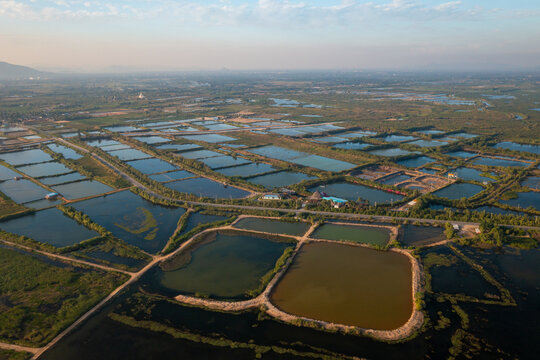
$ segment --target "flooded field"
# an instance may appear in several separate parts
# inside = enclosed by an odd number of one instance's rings
[[[156,205],[128,191],[123,191],[117,193],[72,204],[74,208],[87,214],[92,220],[108,229],[117,237],[148,252],[155,253],[161,250],[175,230],[180,217],[186,210],[182,208],[173,208]]]
[[[328,223],[320,226],[309,236],[316,239],[321,239],[342,241],[367,244],[384,247],[390,241],[390,230],[385,228],[356,225],[345,225]]]
[[[319,191],[323,195],[336,197],[352,201],[356,201],[359,199],[369,202],[371,204],[386,204],[402,200],[404,197],[401,195],[392,193],[358,184],[347,183],[343,182],[339,182],[326,185],[319,186],[308,189],[311,192]]]
[[[273,269],[277,260],[283,253],[286,248],[295,246],[293,242],[275,241],[248,233],[216,231],[206,235],[204,241],[197,245],[186,254],[182,254],[164,264],[153,272],[156,281],[162,287],[169,290],[171,294],[178,293],[217,298],[224,298],[235,299],[252,297],[247,293],[258,288],[262,277],[269,271]]]
[[[98,236],[98,233],[83,226],[66,216],[58,209],[52,208],[36,212],[33,214],[5,221],[0,223],[0,228],[3,230],[32,238],[36,241],[49,244],[58,247],[63,247],[73,245],[85,240]]]
[[[284,171],[260,176],[249,178],[248,181],[256,184],[261,185],[269,189],[284,187],[295,184],[305,180],[311,180],[316,178],[316,177],[301,173],[295,172]]]
[[[239,219],[233,226],[240,229],[274,233],[297,236],[303,236],[310,227],[310,223],[300,222],[290,222],[264,218],[250,217]]]
[[[271,301],[279,308],[286,312],[314,319],[380,330],[393,330],[406,323],[412,313],[412,274],[411,265],[407,256],[392,252],[383,252],[362,247],[328,243],[310,243],[303,246],[289,269],[271,294]]]
[[[197,177],[199,178],[195,178],[166,183],[165,186],[171,189],[184,193],[188,193],[200,197],[219,198],[223,199],[232,198],[242,198],[251,194],[247,191],[231,186],[226,187],[220,183],[207,178]]]

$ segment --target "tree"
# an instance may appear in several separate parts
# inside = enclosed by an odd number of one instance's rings
[[[445,234],[448,240],[454,237],[455,235],[455,230],[452,224],[448,222],[445,225]]]

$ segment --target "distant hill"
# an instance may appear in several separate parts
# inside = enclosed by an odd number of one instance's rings
[[[31,77],[35,77],[44,75],[44,73],[39,71],[32,68],[23,66],[10,64],[5,62],[0,62],[0,80],[10,80],[23,79]]]

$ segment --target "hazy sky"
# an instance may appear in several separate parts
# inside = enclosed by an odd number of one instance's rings
[[[229,0],[134,0],[82,0],[0,0],[0,60],[44,69],[101,70],[114,66],[143,70],[230,69],[321,69],[339,68],[370,69],[540,69],[540,0],[484,0],[466,1],[408,0],[309,0]]]

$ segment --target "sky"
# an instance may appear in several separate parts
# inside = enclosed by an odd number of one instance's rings
[[[407,0],[202,0],[198,1],[188,0],[0,0],[0,61],[35,67],[44,70],[84,72],[100,71],[149,71],[230,69],[235,70],[353,69],[361,70],[540,70],[540,0],[483,0],[469,1]]]

